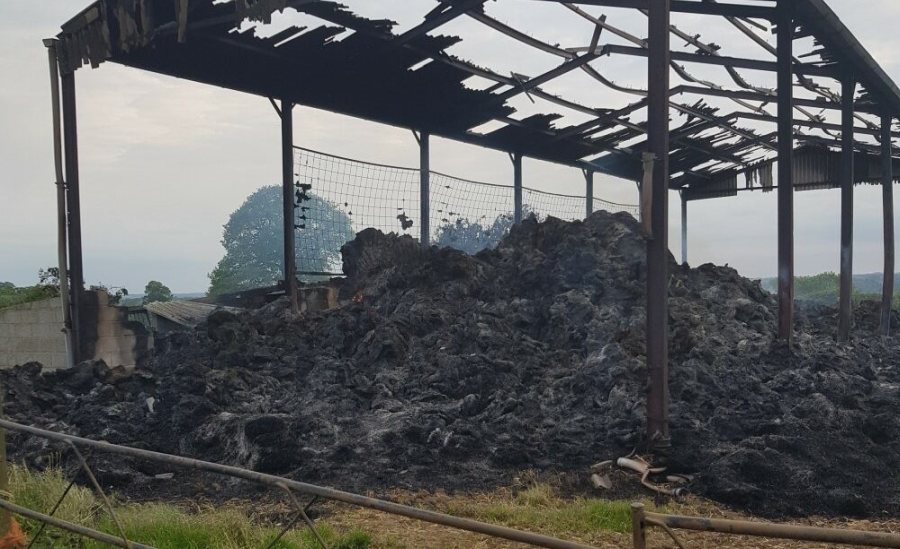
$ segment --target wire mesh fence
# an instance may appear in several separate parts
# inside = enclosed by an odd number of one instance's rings
[[[419,237],[420,207],[419,197],[420,171],[416,168],[408,168],[355,160],[295,146],[294,161],[297,189],[296,218],[299,272],[338,273],[340,269],[340,248],[358,232],[367,228]],[[471,253],[496,245],[513,223],[514,187],[468,180],[433,171],[430,175],[430,243],[449,246]],[[557,194],[523,187],[523,211],[525,215],[534,214],[542,219],[551,216],[566,220],[582,219],[586,211],[586,196]],[[637,216],[638,206],[610,202],[594,197],[594,210],[625,211]]]

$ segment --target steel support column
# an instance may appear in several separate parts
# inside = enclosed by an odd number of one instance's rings
[[[852,322],[853,257],[854,189],[855,178],[854,167],[854,100],[856,88],[855,79],[848,75],[842,79],[842,115],[841,190],[841,240],[840,263],[840,290],[838,340],[844,342],[849,340]]]
[[[682,193],[681,200],[681,261],[682,265],[688,265],[688,215],[687,200]]]
[[[299,312],[295,237],[296,233],[295,222],[294,154],[293,147],[293,103],[282,99],[280,112],[282,145],[283,235],[284,239],[283,260],[284,290],[290,299],[291,309],[293,313]]]
[[[61,76],[62,108],[65,160],[66,194],[68,230],[69,272],[72,326],[72,355],[76,363],[87,358],[81,355],[82,347],[80,338],[84,335],[82,328],[82,311],[84,288],[83,261],[81,230],[79,164],[78,158],[76,97],[74,72]]]
[[[648,120],[648,139],[649,151],[654,157],[651,206],[651,237],[647,242],[647,361],[649,376],[647,403],[647,439],[652,449],[663,455],[667,453],[670,441],[669,430],[668,347],[668,313],[667,308],[668,286],[668,208],[669,150],[670,12],[671,0],[649,0]]]
[[[590,217],[594,211],[594,170],[584,170],[584,174],[586,183],[586,218]]]
[[[793,128],[792,124],[793,104],[793,88],[792,57],[794,30],[793,13],[790,0],[779,0],[778,8],[777,61],[778,66],[777,81],[778,109],[778,187],[777,193],[778,215],[778,295],[779,309],[778,332],[781,339],[790,343],[793,336],[794,297],[794,213],[793,164]]]
[[[891,329],[890,321],[894,289],[895,255],[894,214],[893,201],[893,172],[892,149],[890,132],[893,119],[890,115],[883,115],[881,122],[882,183],[884,238],[884,269],[881,320],[881,334],[885,336],[890,335]]]
[[[430,225],[430,137],[428,133],[422,132],[419,137],[420,155],[420,243],[423,248],[429,247],[431,230]]]
[[[522,174],[522,154],[517,152],[512,155],[512,160],[514,168],[514,222],[517,224],[521,222],[523,217]]]
[[[51,85],[53,141],[56,192],[57,198],[57,245],[58,275],[62,308],[64,331],[66,339],[66,368],[71,367],[75,365],[74,346],[74,340],[72,330],[71,303],[69,288],[68,245],[68,227],[63,153],[62,122],[60,103],[59,69],[57,49],[57,40],[48,38],[44,43],[48,50],[48,56]]]

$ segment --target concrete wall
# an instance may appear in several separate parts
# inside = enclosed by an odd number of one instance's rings
[[[6,368],[32,361],[39,361],[47,368],[60,368],[66,366],[66,338],[62,331],[64,327],[61,298],[57,297],[6,308],[0,310],[0,368]]]
[[[7,368],[33,361],[40,362],[47,370],[66,367],[66,339],[62,331],[64,326],[61,301],[58,297],[7,308],[0,309],[0,368]],[[86,292],[82,318],[84,329],[81,335],[82,360],[102,359],[110,366],[135,366],[149,354],[153,344],[152,337],[139,323],[129,322],[126,309],[109,305],[106,291]]]

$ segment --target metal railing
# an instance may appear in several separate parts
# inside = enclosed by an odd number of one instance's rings
[[[315,526],[308,514],[309,508],[320,499],[334,501],[489,536],[551,549],[597,549],[590,546],[547,536],[422,509],[253,471],[247,469],[108,443],[59,433],[0,419],[0,428],[65,443],[77,458],[81,467],[99,494],[119,533],[118,537],[58,519],[52,516],[75,482],[74,478],[49,515],[21,507],[0,497],[0,508],[16,514],[118,547],[141,549],[150,547],[128,540],[111,504],[96,480],[79,448],[84,448],[163,463],[178,467],[219,474],[268,486],[283,491],[296,511],[295,516],[269,545],[270,548],[302,519],[323,549],[328,549],[328,545],[316,531]],[[312,500],[304,506],[297,500],[297,493],[313,496]],[[39,530],[32,542],[41,534]]]
[[[646,531],[648,527],[662,528],[680,549],[688,548],[677,536],[675,530],[686,530],[748,536],[784,539],[807,542],[815,542],[874,547],[900,548],[900,534],[782,524],[736,520],[691,517],[653,513],[645,511],[644,505],[635,503],[631,508],[634,549],[648,549]]]

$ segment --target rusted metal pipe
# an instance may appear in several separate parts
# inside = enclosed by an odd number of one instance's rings
[[[60,88],[56,39],[45,39],[43,43],[48,51],[51,88],[55,182],[57,193],[57,238],[58,274],[64,326],[63,330],[66,340],[66,367],[72,367],[75,363],[70,297],[69,293],[68,250],[67,240],[68,236],[66,196],[66,187],[64,175],[62,143],[62,126],[60,106]]]
[[[325,487],[305,483],[237,467],[213,463],[200,460],[145,450],[53,432],[0,419],[0,427],[49,439],[89,447],[101,451],[164,463],[175,466],[221,474],[277,488],[287,487],[292,490],[309,495],[405,517],[549,549],[597,549],[590,546],[537,534],[426,510]]]
[[[37,521],[105,543],[112,546],[135,549],[155,549],[151,546],[145,545],[140,543],[130,542],[130,546],[126,546],[122,539],[105,533],[72,523],[23,507],[14,504],[6,500],[0,499],[0,508],[17,515]]]
[[[800,541],[855,545],[875,547],[900,548],[900,534],[834,529],[806,526],[708,518],[701,518],[659,514],[644,511],[643,518],[648,524],[658,522],[671,528],[707,532],[713,532],[736,535],[790,539]]]

